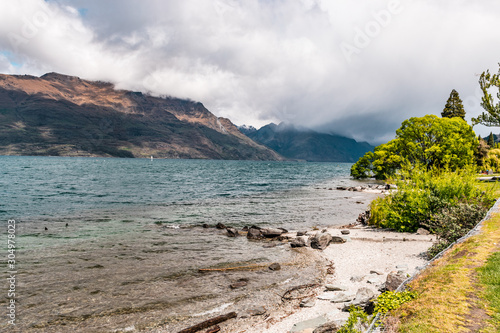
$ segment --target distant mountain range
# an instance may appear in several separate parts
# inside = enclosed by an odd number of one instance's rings
[[[352,139],[336,135],[321,133],[308,129],[298,128],[282,123],[278,125],[272,123],[257,130],[256,128],[244,126],[239,127],[240,131],[255,141],[264,145],[272,149],[281,155],[289,159],[316,162],[355,162],[367,152],[375,148],[366,142],[359,143]]]
[[[87,81],[79,78],[50,72],[40,77],[25,75],[0,75],[0,155],[45,155],[78,156],[154,157],[168,158],[233,159],[268,160],[283,160],[280,155],[264,146],[256,143],[243,134],[227,118],[219,118],[211,113],[200,103],[174,98],[164,98],[154,97],[137,92],[115,89],[111,83]]]

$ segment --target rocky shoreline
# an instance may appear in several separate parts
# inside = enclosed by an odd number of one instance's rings
[[[377,229],[365,225],[369,212],[363,212],[355,223],[339,227],[325,228],[321,230],[299,230],[290,231],[280,228],[245,227],[241,230],[220,224],[216,226],[203,225],[204,228],[214,228],[230,237],[245,237],[250,241],[262,241],[264,247],[289,246],[292,251],[299,251],[304,258],[315,258],[323,263],[319,280],[313,284],[287,286],[287,289],[277,288],[275,293],[280,293],[281,300],[280,304],[264,304],[240,313],[229,316],[227,320],[202,332],[226,332],[281,333],[285,332],[302,333],[321,333],[334,332],[347,321],[349,305],[362,306],[369,314],[373,309],[373,299],[386,290],[395,290],[407,277],[411,275],[427,262],[425,251],[435,242],[435,237],[422,230],[415,234],[403,233]],[[366,191],[382,193],[390,189],[384,185],[376,185],[357,188],[337,188],[337,190]],[[230,285],[232,289],[245,287],[248,281],[243,279]],[[275,270],[281,269],[280,263],[273,263],[260,269]],[[161,330],[154,332],[166,332]]]

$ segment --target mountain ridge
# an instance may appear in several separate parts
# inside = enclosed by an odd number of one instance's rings
[[[91,81],[56,73],[48,73],[41,76],[0,74],[0,155],[42,155],[140,157],[227,159],[273,160],[284,160],[280,155],[264,146],[253,141],[239,131],[229,119],[217,117],[205,108],[202,103],[170,97],[156,97],[137,92],[116,89],[112,83],[99,81]]]
[[[303,160],[311,162],[355,162],[368,151],[373,150],[373,146],[365,142],[357,142],[353,139],[333,134],[321,133],[308,128],[300,127],[296,127],[290,124],[281,123],[278,125],[271,123],[257,130],[254,126],[239,126],[240,131],[255,141],[264,145],[275,151],[284,157],[295,160]]]

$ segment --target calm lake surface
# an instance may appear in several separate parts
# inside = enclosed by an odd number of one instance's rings
[[[351,164],[335,163],[258,162],[248,161],[172,160],[0,156],[0,224],[5,232],[8,219],[16,219],[18,330],[53,332],[69,330],[85,332],[151,329],[155,327],[170,327],[174,331],[223,311],[236,310],[269,301],[268,288],[311,282],[316,278],[313,265],[304,265],[300,274],[296,267],[287,268],[286,263],[295,262],[300,254],[283,245],[270,248],[259,242],[249,242],[245,237],[228,238],[222,230],[201,228],[202,224],[214,225],[220,223],[239,228],[252,225],[282,227],[291,230],[305,230],[318,227],[351,223],[375,195],[335,190],[338,185],[349,186],[359,184],[348,177]],[[274,262],[285,264],[281,271],[271,273],[267,271],[199,274],[198,269]],[[241,290],[229,290],[228,285],[241,278],[249,279],[249,286]]]

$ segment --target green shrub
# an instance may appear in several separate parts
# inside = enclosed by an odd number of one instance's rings
[[[446,249],[451,243],[445,240],[437,240],[427,251],[427,255],[428,259],[432,259],[433,258],[442,251]]]
[[[371,205],[370,224],[403,232],[414,232],[419,228],[432,221],[433,217],[444,209],[457,206],[462,202],[485,208],[490,206],[493,201],[492,195],[481,191],[476,187],[475,170],[465,169],[452,172],[448,171],[432,170],[428,171],[421,168],[416,168],[410,171],[403,171],[400,175],[400,179],[396,180],[397,190],[392,192],[385,197],[374,200]],[[434,231],[439,230],[435,224]]]
[[[431,247],[428,251],[428,256],[431,258],[443,250],[451,244],[468,233],[485,215],[487,210],[487,207],[475,204],[459,203],[455,206],[443,207],[439,212],[435,214],[426,222],[423,225],[429,229],[430,231],[438,236],[438,242]]]
[[[476,164],[475,155],[479,142],[471,126],[462,119],[458,118],[440,118],[434,115],[427,115],[423,117],[413,117],[404,121],[401,126],[396,132],[396,138],[384,144],[375,147],[373,152],[368,152],[355,163],[351,169],[351,175],[355,178],[364,178],[373,176],[377,179],[384,179],[395,176],[398,171],[404,168],[405,164],[409,164],[413,166],[422,165],[426,168],[448,168],[454,171]]]
[[[377,297],[375,304],[374,315],[379,314],[383,315],[389,312],[398,308],[403,304],[417,297],[416,292],[406,291],[400,292],[386,291]]]
[[[368,323],[368,316],[363,310],[361,307],[351,305],[349,309],[349,317],[346,324],[345,324],[336,332],[339,333],[360,333],[360,331],[356,329],[356,325],[360,322],[364,324]]]

